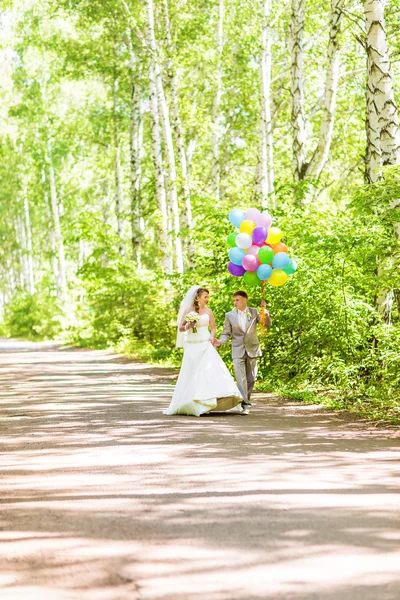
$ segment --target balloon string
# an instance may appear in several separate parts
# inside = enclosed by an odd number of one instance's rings
[[[265,326],[266,316],[266,312],[264,306],[262,306],[260,310],[260,316],[261,314],[260,322],[261,334],[265,336],[266,331]],[[265,283],[263,280],[261,283],[261,292],[262,300],[265,300],[264,295],[264,287]]]

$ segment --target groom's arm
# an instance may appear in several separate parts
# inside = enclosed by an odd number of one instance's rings
[[[268,310],[267,310],[265,301],[262,301],[261,305],[261,309],[264,308],[265,312],[265,326],[267,327],[271,327],[272,325],[272,321]],[[257,312],[257,316],[256,321],[258,323],[260,323],[261,317],[261,313],[256,308]]]

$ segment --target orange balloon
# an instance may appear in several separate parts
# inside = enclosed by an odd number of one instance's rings
[[[288,253],[288,249],[287,245],[281,242],[280,242],[273,246],[274,254],[276,254],[279,252],[283,252]]]

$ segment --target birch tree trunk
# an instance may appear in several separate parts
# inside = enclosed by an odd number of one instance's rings
[[[386,36],[384,10],[387,0],[364,0],[364,11],[366,23],[366,29],[367,73],[367,125],[368,139],[367,162],[367,178],[371,181],[376,181],[379,177],[379,173],[372,172],[379,164],[386,165],[395,165],[400,164],[400,136],[398,110],[395,99],[393,85],[393,79]],[[380,149],[376,148],[378,137],[375,130],[379,130],[379,137]]]
[[[119,134],[118,94],[119,84],[118,76],[114,73],[113,90],[113,124],[114,146],[115,194],[115,207],[117,223],[117,230],[119,238],[118,246],[120,254],[123,254],[124,249],[123,240],[123,213],[122,200],[121,177],[121,152]]]
[[[182,196],[184,208],[183,215],[184,222],[187,232],[184,241],[188,265],[190,269],[194,264],[194,245],[192,237],[193,222],[189,179],[186,154],[184,142],[184,136],[180,113],[178,86],[178,79],[173,59],[174,52],[171,37],[171,28],[169,16],[168,0],[163,0],[164,30],[165,28],[165,40],[168,58],[167,67],[171,91],[173,124],[181,171],[182,181]]]
[[[28,282],[29,278],[28,273],[28,265],[26,251],[26,246],[25,233],[23,221],[19,214],[14,220],[14,226],[15,238],[17,241],[17,248],[16,250],[18,257],[20,283],[20,287],[24,289],[24,288],[28,287]]]
[[[343,15],[342,10],[343,0],[331,0],[331,11],[330,32],[327,57],[326,82],[325,86],[324,111],[319,134],[319,141],[317,147],[307,170],[307,175],[314,179],[319,177],[328,159],[332,138],[336,106],[336,101],[339,77],[340,55],[340,36],[341,24]]]
[[[65,303],[67,299],[67,286],[66,277],[65,258],[64,245],[60,222],[58,206],[57,192],[52,154],[52,146],[50,137],[49,135],[47,146],[47,160],[49,171],[49,176],[50,198],[54,229],[55,242],[57,251],[58,267],[58,275],[57,279],[58,287],[58,292],[59,298],[62,303]]]
[[[49,234],[51,257],[51,264],[55,282],[58,290],[59,286],[58,280],[59,278],[58,271],[57,248],[55,234],[54,229],[52,226],[53,221],[51,211],[51,204],[47,190],[45,188],[44,193],[44,201],[46,213],[47,220],[49,229]],[[42,175],[42,181],[45,182],[46,180],[45,174],[43,170]]]
[[[28,198],[24,194],[24,211],[25,227],[24,227],[26,234],[25,238],[26,250],[27,265],[28,283],[28,288],[31,295],[35,293],[33,266],[32,241],[32,235],[30,215]]]
[[[165,150],[168,166],[168,179],[167,183],[169,203],[173,214],[175,253],[175,258],[176,268],[179,274],[183,272],[183,259],[182,244],[180,234],[180,220],[177,190],[175,155],[173,145],[171,125],[170,124],[169,111],[164,92],[160,66],[158,58],[158,52],[155,35],[154,24],[154,9],[153,0],[146,0],[147,10],[147,25],[148,43],[153,63],[158,104],[161,119]]]
[[[168,222],[166,197],[161,140],[156,81],[155,79],[154,60],[153,55],[148,58],[149,78],[150,109],[151,115],[150,123],[151,131],[153,160],[155,172],[156,195],[161,217],[161,225],[159,234],[162,268],[167,274],[172,272],[171,256],[168,250]]]
[[[214,192],[218,204],[221,198],[221,176],[220,153],[220,145],[223,133],[223,117],[221,113],[221,105],[223,90],[223,60],[224,38],[223,34],[224,30],[224,21],[225,9],[224,0],[219,0],[218,24],[217,29],[217,85],[213,108],[213,124],[212,147],[212,155],[213,159],[212,166],[212,179],[214,187]]]
[[[290,41],[291,63],[291,120],[293,151],[293,174],[296,181],[302,179],[304,175],[306,155],[306,135],[304,113],[304,91],[303,58],[304,51],[303,44],[304,20],[304,14],[305,0],[292,0],[291,9],[291,26]]]
[[[141,265],[142,237],[141,224],[142,217],[141,196],[141,169],[143,138],[143,114],[142,91],[140,85],[132,82],[131,95],[131,115],[130,134],[131,172],[131,224],[132,244],[136,256],[139,269]]]
[[[132,42],[130,30],[128,26],[127,32],[127,36],[130,58],[131,84],[131,103],[130,126],[130,164],[131,186],[131,238],[133,250],[136,255],[138,267],[141,267],[142,234],[141,225],[142,221],[141,190],[142,154],[143,142],[143,113],[142,89],[137,79],[137,63]]]
[[[262,47],[260,65],[260,77],[261,95],[260,126],[259,130],[260,140],[259,147],[260,149],[258,171],[259,187],[262,205],[267,207],[267,196],[274,191],[273,144],[272,128],[271,105],[271,70],[272,66],[271,37],[270,17],[272,0],[264,0],[261,30],[261,37]]]

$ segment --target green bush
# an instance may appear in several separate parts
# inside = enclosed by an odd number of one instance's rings
[[[6,335],[12,337],[20,337],[36,341],[48,339],[53,339],[59,335],[62,329],[60,312],[56,298],[50,295],[46,296],[42,293],[30,294],[21,291],[14,295],[10,301],[5,307],[3,322],[3,330]]]

